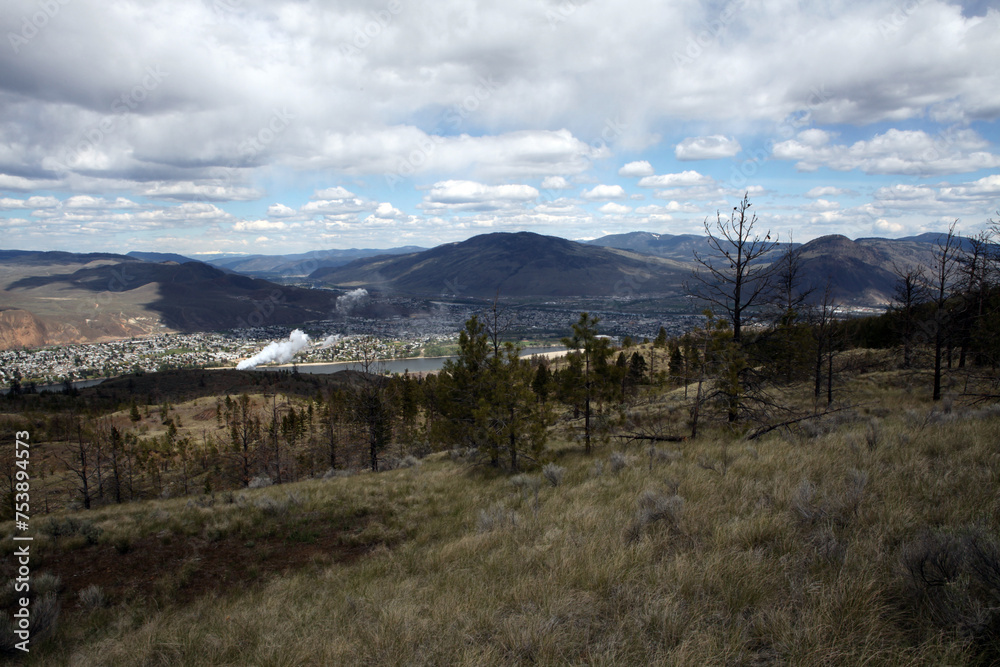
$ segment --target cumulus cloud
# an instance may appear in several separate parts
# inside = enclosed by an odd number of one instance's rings
[[[582,198],[589,201],[608,200],[625,199],[627,195],[621,185],[610,185],[600,184],[588,190],[584,190],[581,194]]]
[[[609,202],[597,208],[601,213],[607,215],[623,215],[632,211],[632,208],[628,206],[619,204],[613,202]]]
[[[423,208],[430,210],[448,209],[455,210],[490,211],[517,206],[537,200],[539,191],[532,186],[521,184],[489,185],[472,181],[462,180],[448,180],[434,184],[424,198]]]
[[[675,155],[678,160],[687,161],[726,158],[738,154],[742,149],[737,140],[721,135],[706,136],[686,138],[675,146]]]
[[[701,185],[707,185],[713,182],[712,178],[692,170],[688,170],[678,173],[666,174],[647,176],[640,179],[638,183],[639,187],[655,188],[660,187],[664,188],[669,187],[683,187]]]
[[[1000,175],[994,174],[966,184],[941,188],[940,195],[943,200],[972,200],[995,201],[1000,198]]]
[[[652,166],[648,161],[643,160],[630,162],[621,167],[618,172],[619,176],[630,177],[637,177],[652,176],[655,172]]]
[[[0,198],[0,210],[31,209],[36,209],[55,208],[61,203],[56,198],[49,196],[33,196],[26,199],[6,198]]]
[[[336,200],[353,199],[357,196],[352,192],[341,186],[337,186],[320,190],[315,192],[311,198],[321,200]]]
[[[162,182],[138,187],[138,193],[150,198],[171,201],[189,201],[193,200],[222,202],[231,201],[252,201],[260,198],[263,193],[251,188],[209,184],[196,184],[190,181],[181,181],[177,182]]]
[[[818,186],[811,189],[805,193],[805,196],[811,198],[815,198],[854,194],[848,189],[831,186]]]
[[[574,11],[553,25],[549,6],[530,0],[460,5],[453,0],[403,7],[362,49],[354,43],[374,18],[365,3],[160,1],[64,1],[42,31],[21,42],[22,20],[39,12],[38,0],[8,0],[0,17],[6,47],[0,53],[0,208],[32,212],[3,223],[34,243],[123,244],[141,232],[176,227],[187,231],[159,236],[172,243],[232,249],[252,238],[224,239],[239,217],[313,225],[307,242],[340,243],[420,226],[458,235],[488,229],[575,225],[597,232],[594,221],[572,203],[538,202],[499,191],[450,200],[448,188],[424,190],[419,219],[406,214],[416,188],[460,180],[488,187],[540,181],[542,190],[559,191],[600,184],[613,166],[637,157],[617,170],[664,199],[724,208],[736,191],[777,183],[773,164],[788,159],[799,169],[928,176],[974,173],[1000,167],[992,142],[1000,109],[995,63],[1000,61],[1000,13],[982,3],[928,0],[900,2],[848,0],[831,12],[820,3],[728,3],[725,22],[720,24],[721,5],[709,3],[573,3]],[[711,177],[679,167],[675,160],[725,158],[778,137],[772,155],[745,184],[716,163]],[[962,182],[934,186],[935,207],[949,198],[957,215],[988,215],[991,183]],[[809,199],[856,195],[832,180]],[[321,184],[306,204],[291,183]],[[848,210],[821,219],[861,227]],[[35,206],[28,201],[52,195],[62,203]],[[95,198],[88,206],[69,201],[75,194]],[[801,208],[797,221],[807,223],[815,213]],[[213,205],[217,208],[183,208],[167,204]]]
[[[234,223],[232,228],[236,231],[243,232],[253,231],[254,232],[283,230],[288,227],[285,222],[281,221],[259,220],[242,220]]]
[[[298,216],[300,214],[297,210],[280,203],[269,205],[267,212],[268,217],[275,218],[286,218]]]
[[[567,181],[567,179],[561,176],[549,176],[544,178],[541,184],[541,188],[548,190],[561,190],[572,189],[573,185]]]
[[[368,202],[356,197],[351,197],[342,199],[322,199],[308,202],[300,208],[300,212],[307,215],[317,215],[334,216],[346,214],[354,214],[371,209],[372,205]]]
[[[933,136],[922,130],[905,130],[891,129],[868,140],[860,140],[850,145],[829,143],[829,133],[814,131],[802,132],[794,139],[777,143],[771,152],[774,158],[782,160],[795,160],[797,170],[810,172],[824,166],[837,171],[848,171],[856,169],[868,174],[931,175],[968,172],[1000,166],[1000,157],[987,151],[990,144],[971,129],[961,129]]]

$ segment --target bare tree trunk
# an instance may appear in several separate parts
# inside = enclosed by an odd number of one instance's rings
[[[936,306],[935,315],[935,351],[933,393],[933,401],[941,400],[942,362],[942,354],[946,341],[945,322],[946,316],[945,307],[953,271],[955,259],[954,255],[957,250],[955,232],[957,221],[950,226],[946,237],[943,243],[939,242],[935,273]]]

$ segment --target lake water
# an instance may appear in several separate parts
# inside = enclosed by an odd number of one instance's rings
[[[402,374],[407,371],[411,373],[439,371],[447,360],[458,358],[452,355],[451,357],[414,358],[388,360],[378,363],[385,372]],[[327,374],[345,370],[361,370],[362,366],[360,362],[339,362],[323,364],[313,364],[297,365],[298,373]],[[565,353],[567,349],[563,346],[549,346],[545,347],[527,348],[521,351],[521,357],[527,357],[539,354]],[[276,366],[261,366],[256,369],[266,371],[287,370],[293,368],[291,364]]]
[[[448,359],[458,359],[454,356],[448,357],[416,358],[387,360],[380,363],[385,372],[402,374],[407,371],[411,373],[439,371]],[[336,363],[298,365],[299,373],[328,374],[344,370],[361,370],[361,364],[357,362],[334,362]],[[521,357],[527,357],[539,354],[557,356],[566,352],[565,346],[548,346],[544,347],[527,348],[521,351]],[[95,386],[103,382],[105,378],[74,381],[71,385],[78,389]],[[37,392],[61,392],[65,386],[61,384],[41,385],[37,387]],[[262,366],[255,369],[265,371],[291,370],[292,364],[276,366]],[[0,388],[0,395],[8,394],[9,388]]]
[[[87,387],[96,386],[102,382],[107,378],[99,378],[97,379],[80,380],[72,382],[73,387],[78,389]],[[62,392],[64,389],[64,384],[60,383],[59,384],[41,385],[36,386],[37,393],[48,392]],[[0,389],[0,396],[9,393],[9,387]]]

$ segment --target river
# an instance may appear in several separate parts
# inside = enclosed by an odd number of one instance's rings
[[[455,360],[456,356],[447,357],[411,358],[386,360],[376,363],[380,370],[390,374],[407,372],[414,373],[440,371],[447,359]],[[361,370],[361,363],[356,361],[346,362],[302,364],[295,365],[299,373],[322,374],[329,374],[344,370]],[[527,348],[521,351],[521,357],[529,357],[534,355],[559,356],[566,353],[566,348],[562,346],[541,347]],[[289,370],[294,366],[291,364],[260,366],[257,370],[271,371],[284,370]]]

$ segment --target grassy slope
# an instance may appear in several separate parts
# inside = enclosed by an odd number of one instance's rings
[[[69,549],[92,549],[100,568],[131,578],[117,544],[144,545],[151,539],[187,545],[184,559],[166,562],[155,582],[108,589],[109,607],[81,609],[73,582],[64,577],[63,610],[57,637],[33,650],[29,663],[77,665],[578,663],[615,664],[862,664],[965,663],[977,651],[966,634],[930,621],[908,585],[900,555],[929,527],[958,531],[977,522],[995,535],[1000,524],[1000,412],[989,409],[936,413],[904,391],[894,375],[868,375],[855,380],[848,392],[866,407],[829,417],[821,426],[788,435],[774,433],[750,444],[719,435],[675,446],[679,456],[650,457],[638,446],[626,451],[627,468],[612,473],[607,445],[589,460],[558,441],[554,450],[567,473],[561,485],[523,493],[505,476],[495,476],[441,454],[414,468],[242,492],[204,508],[180,499],[96,510],[84,516],[105,529],[93,547],[80,536],[35,542],[51,564]],[[213,567],[211,544],[233,544],[227,586],[201,586],[198,572]],[[272,563],[275,550],[313,547],[327,544],[326,551],[285,572]],[[666,503],[660,520],[636,525],[639,500],[648,490]],[[708,468],[724,456],[736,457],[724,475]],[[350,547],[365,551],[361,557],[345,557]]]

